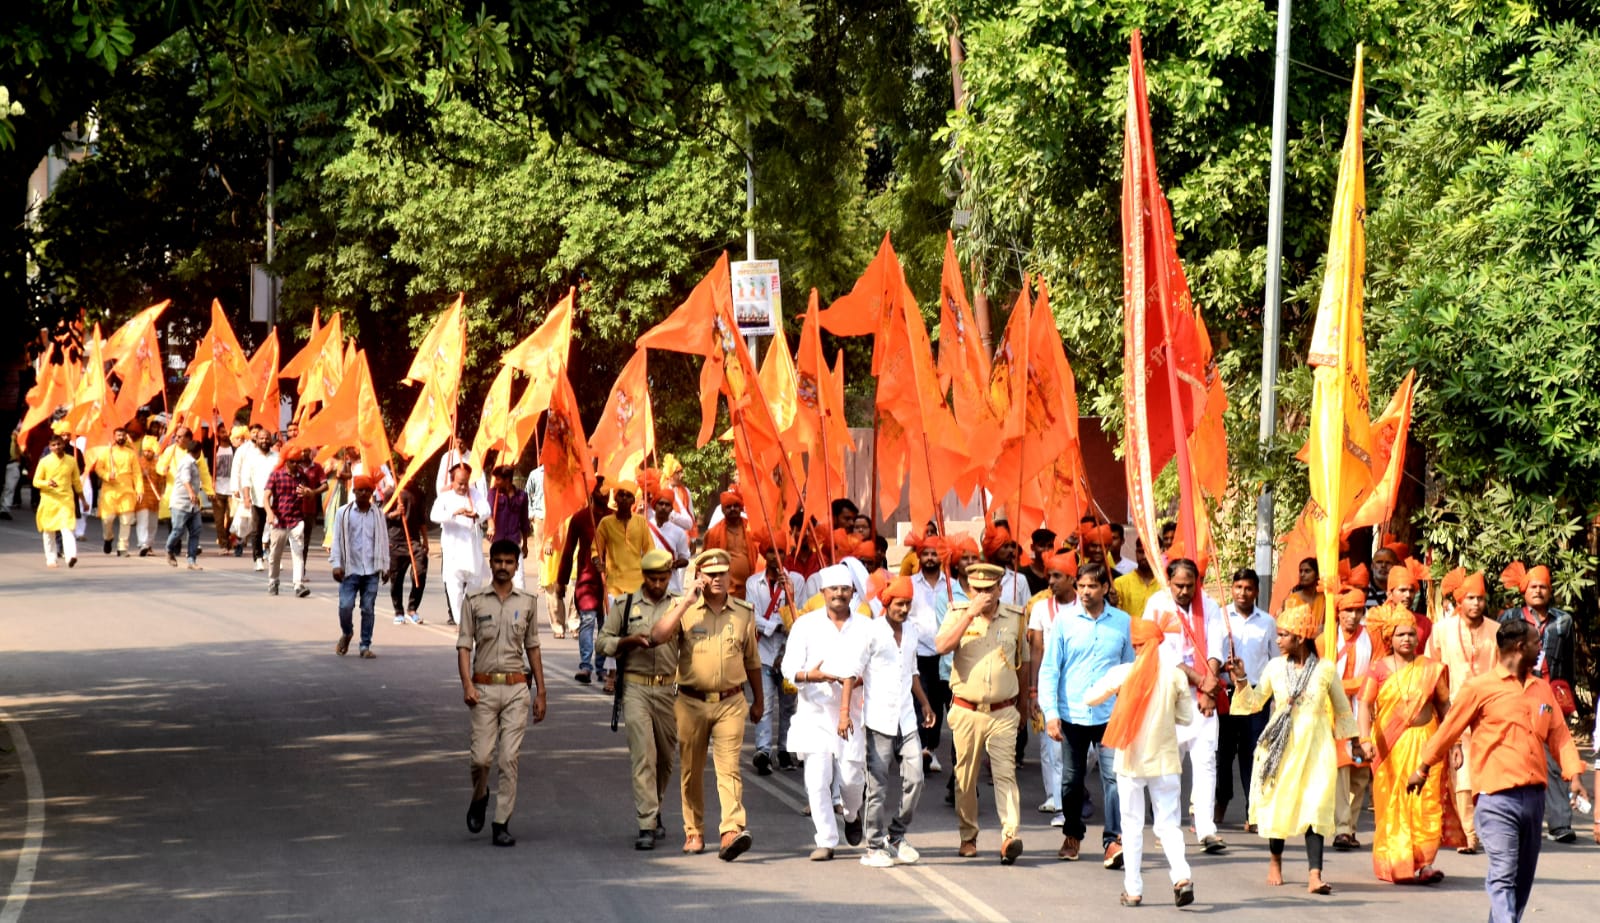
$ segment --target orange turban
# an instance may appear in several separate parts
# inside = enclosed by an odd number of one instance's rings
[[[891,581],[887,572],[881,569],[871,571],[869,576],[866,597],[881,597],[882,592],[888,587]]]
[[[1103,735],[1102,745],[1112,749],[1124,748],[1133,743],[1142,725],[1160,675],[1159,644],[1166,634],[1157,623],[1142,618],[1133,620],[1131,631],[1133,644],[1138,652],[1132,667],[1118,691],[1117,699]]]
[[[1013,541],[1010,531],[1007,527],[990,525],[983,532],[982,553],[985,558],[991,558],[1005,545]]]
[[[909,577],[900,576],[888,583],[878,595],[879,600],[886,608],[893,599],[912,599],[914,595],[913,585]]]
[[[966,555],[981,556],[982,551],[976,540],[969,536],[963,536],[952,544],[950,551],[950,557],[954,560]]]
[[[738,491],[734,490],[722,491],[719,497],[719,503],[725,506],[731,504],[743,504],[742,496]]]
[[[875,542],[869,539],[860,541],[850,546],[849,555],[862,559],[868,559],[875,558],[877,553]]]
[[[1440,582],[1440,591],[1442,595],[1454,597],[1458,604],[1464,596],[1458,592],[1467,575],[1465,568],[1458,566],[1446,574]]]
[[[1552,575],[1547,566],[1539,565],[1527,570],[1521,561],[1515,561],[1502,572],[1501,576],[1504,586],[1525,594],[1529,586],[1536,580],[1547,586],[1552,586]]]
[[[1373,608],[1367,616],[1366,630],[1374,643],[1374,656],[1386,656],[1393,651],[1392,642],[1393,634],[1401,627],[1407,625],[1420,629],[1420,625],[1415,615],[1405,608],[1397,605],[1386,604]]]
[[[1358,587],[1350,587],[1339,593],[1336,602],[1336,607],[1339,611],[1352,610],[1364,610],[1366,606],[1366,591]]]
[[[1349,571],[1347,575],[1342,578],[1342,582],[1347,586],[1354,587],[1367,588],[1371,583],[1370,572],[1366,565],[1358,565]]]
[[[1391,591],[1403,587],[1417,588],[1419,583],[1409,567],[1404,564],[1399,564],[1391,568],[1388,576],[1386,590]]]
[[[1084,537],[1086,541],[1105,547],[1111,546],[1115,541],[1115,534],[1109,525],[1102,525],[1086,531]]]
[[[363,474],[353,477],[351,485],[353,490],[373,490],[376,486],[373,476]]]
[[[941,561],[947,560],[949,555],[949,544],[943,537],[937,534],[925,536],[920,533],[914,532],[907,536],[905,543],[906,547],[917,553],[926,550],[934,550],[939,556]]]
[[[1071,552],[1060,552],[1058,553],[1048,553],[1042,556],[1047,571],[1065,574],[1076,578],[1078,570],[1076,555]]]
[[[1463,578],[1460,585],[1453,593],[1453,597],[1458,604],[1462,603],[1467,596],[1474,595],[1482,596],[1487,600],[1488,594],[1484,572],[1480,570]]]
[[[1277,621],[1278,628],[1304,639],[1313,639],[1324,632],[1324,615],[1296,598],[1291,598],[1286,604]]]
[[[775,549],[780,552],[788,551],[789,544],[789,537],[787,531],[781,531],[774,536],[763,530],[751,535],[749,541],[752,547],[752,552],[755,557],[759,557],[769,549]]]

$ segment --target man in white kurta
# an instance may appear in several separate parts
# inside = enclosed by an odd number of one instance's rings
[[[1188,758],[1192,775],[1191,808],[1195,832],[1208,855],[1226,850],[1226,842],[1218,835],[1215,817],[1216,773],[1220,726],[1215,704],[1228,629],[1222,609],[1199,589],[1198,569],[1189,559],[1175,559],[1168,564],[1168,588],[1156,592],[1147,603],[1142,618],[1158,623],[1166,635],[1160,646],[1161,664],[1178,668],[1188,679],[1196,700],[1198,714],[1195,721],[1178,729],[1179,756]]]
[[[799,690],[787,742],[789,750],[801,755],[805,762],[805,782],[815,835],[814,862],[831,859],[840,839],[831,796],[837,774],[843,803],[847,843],[860,845],[864,826],[861,813],[865,781],[865,740],[861,720],[861,695],[854,695],[850,704],[852,730],[846,740],[837,735],[842,697],[842,678],[825,672],[824,664],[852,662],[852,653],[864,640],[869,621],[851,602],[856,592],[849,571],[838,564],[819,571],[824,607],[802,615],[792,626],[782,668],[784,677]]]
[[[482,524],[490,513],[485,497],[469,485],[470,469],[463,465],[455,469],[451,486],[439,494],[432,508],[430,519],[441,526],[442,567],[450,613],[447,624],[455,624],[467,592],[474,591],[484,582],[486,571],[482,546],[483,539]]]

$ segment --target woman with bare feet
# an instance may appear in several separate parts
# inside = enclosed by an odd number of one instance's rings
[[[1313,894],[1329,894],[1333,890],[1322,878],[1324,838],[1334,833],[1338,764],[1335,741],[1356,738],[1356,721],[1332,664],[1318,657],[1312,640],[1323,631],[1324,614],[1292,599],[1278,619],[1277,643],[1281,656],[1270,661],[1256,685],[1250,687],[1244,665],[1235,657],[1226,663],[1238,690],[1233,698],[1231,713],[1239,716],[1258,712],[1272,701],[1272,716],[1256,747],[1248,821],[1269,841],[1270,855],[1268,885],[1283,885],[1282,854],[1287,839],[1304,833],[1309,867],[1307,890]]]

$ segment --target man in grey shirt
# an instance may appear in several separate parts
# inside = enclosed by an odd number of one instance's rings
[[[202,570],[197,562],[200,542],[201,512],[206,500],[199,467],[200,446],[186,427],[181,427],[176,437],[179,447],[168,498],[171,515],[171,530],[166,544],[168,564],[176,568],[181,540],[186,534],[188,570]]]

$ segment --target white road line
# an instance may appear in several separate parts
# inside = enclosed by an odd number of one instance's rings
[[[28,806],[23,846],[18,854],[17,868],[4,907],[0,911],[0,923],[14,923],[20,917],[31,890],[44,835],[45,807],[43,788],[35,757],[21,724],[6,712],[0,709],[0,722],[5,724],[24,775]]]

